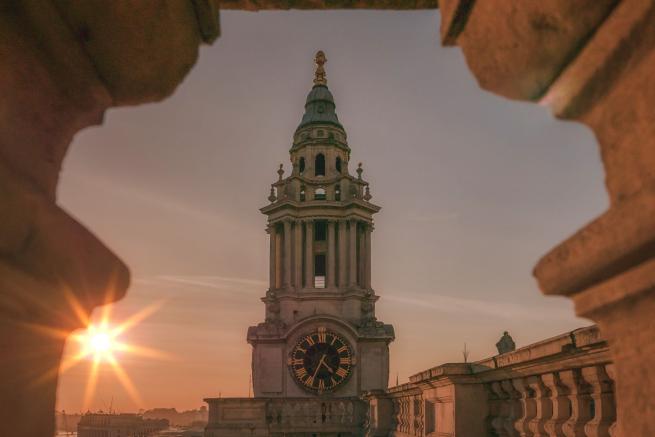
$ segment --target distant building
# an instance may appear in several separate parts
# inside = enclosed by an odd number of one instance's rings
[[[199,408],[201,409],[181,411],[179,412],[174,408],[156,408],[144,411],[142,415],[144,419],[164,419],[169,420],[170,426],[191,427],[205,426],[208,419],[208,413],[206,405]]]
[[[141,416],[136,414],[117,414],[95,413],[88,413],[83,416],[78,424],[78,437],[151,437],[160,431],[170,428],[168,420],[163,419],[157,420],[149,419],[145,419]]]

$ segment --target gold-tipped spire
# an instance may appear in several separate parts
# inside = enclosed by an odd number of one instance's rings
[[[313,81],[315,85],[327,85],[326,72],[325,74],[324,64],[328,61],[323,51],[319,50],[316,54],[314,59],[316,66],[315,77]]]

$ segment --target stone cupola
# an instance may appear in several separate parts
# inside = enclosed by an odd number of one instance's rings
[[[362,177],[362,163],[358,165],[354,177],[349,171],[350,149],[345,131],[338,119],[333,95],[328,88],[324,65],[327,60],[323,52],[319,51],[314,58],[317,66],[313,86],[306,99],[305,112],[295,133],[290,155],[292,170],[290,176],[285,178],[282,163],[278,171],[278,180],[272,184],[269,200],[271,204],[260,210],[269,217],[269,232],[283,235],[292,228],[296,229],[296,245],[303,239],[303,245],[287,250],[286,246],[294,238],[288,235],[278,242],[284,247],[271,249],[271,289],[293,289],[330,288],[354,286],[364,289],[370,289],[370,252],[368,248],[372,226],[372,215],[381,209],[370,202],[371,196],[369,185]],[[336,241],[336,232],[344,233],[339,238],[345,238],[345,233],[349,231],[349,222],[353,222],[353,248],[346,248],[347,242]],[[308,238],[311,234],[318,244],[312,245]],[[350,249],[355,251],[351,256]]]

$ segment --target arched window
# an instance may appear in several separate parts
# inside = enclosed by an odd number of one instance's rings
[[[325,156],[322,154],[318,154],[315,159],[315,176],[325,176]]]
[[[317,188],[315,191],[314,199],[317,200],[326,200],[326,190],[323,188]]]
[[[336,201],[340,201],[341,199],[341,192],[340,185],[336,185],[335,188],[335,199]]]
[[[306,199],[306,197],[305,186],[301,186],[300,191],[300,201],[305,201]]]
[[[342,161],[340,157],[337,157],[336,160],[336,171],[339,173],[341,173],[342,169]]]
[[[302,175],[304,173],[305,169],[305,158],[303,157],[301,157],[299,163],[299,173]]]

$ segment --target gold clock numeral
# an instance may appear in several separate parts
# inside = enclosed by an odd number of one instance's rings
[[[304,364],[304,360],[302,359],[293,359],[291,363],[293,365],[302,365]]]
[[[325,388],[325,384],[323,380],[321,379],[319,379],[319,383],[318,388],[320,390],[324,390]]]
[[[348,347],[345,345],[344,345],[336,350],[340,353],[341,353],[348,350]]]
[[[312,376],[310,376],[304,381],[306,385],[311,386],[312,386],[314,381],[314,377]]]
[[[319,328],[318,335],[318,342],[321,343],[326,343],[327,341],[327,334],[324,329],[322,332]]]
[[[295,374],[296,372],[297,377],[301,379],[308,375],[306,369],[303,367],[295,369]]]
[[[343,378],[348,374],[347,370],[345,368],[341,367],[339,367],[335,373],[339,376]]]
[[[335,386],[339,383],[333,378],[335,377],[330,377],[332,386]]]
[[[337,337],[333,335],[332,342],[331,340],[330,345],[335,345],[333,344],[337,341]]]
[[[311,335],[310,335],[306,337],[306,342],[311,346],[315,344],[315,342],[312,337]]]
[[[304,354],[307,352],[306,350],[299,347],[296,350],[296,351],[301,352]]]
[[[352,361],[351,358],[352,357],[340,357],[340,365],[342,365],[346,364],[350,365]]]

